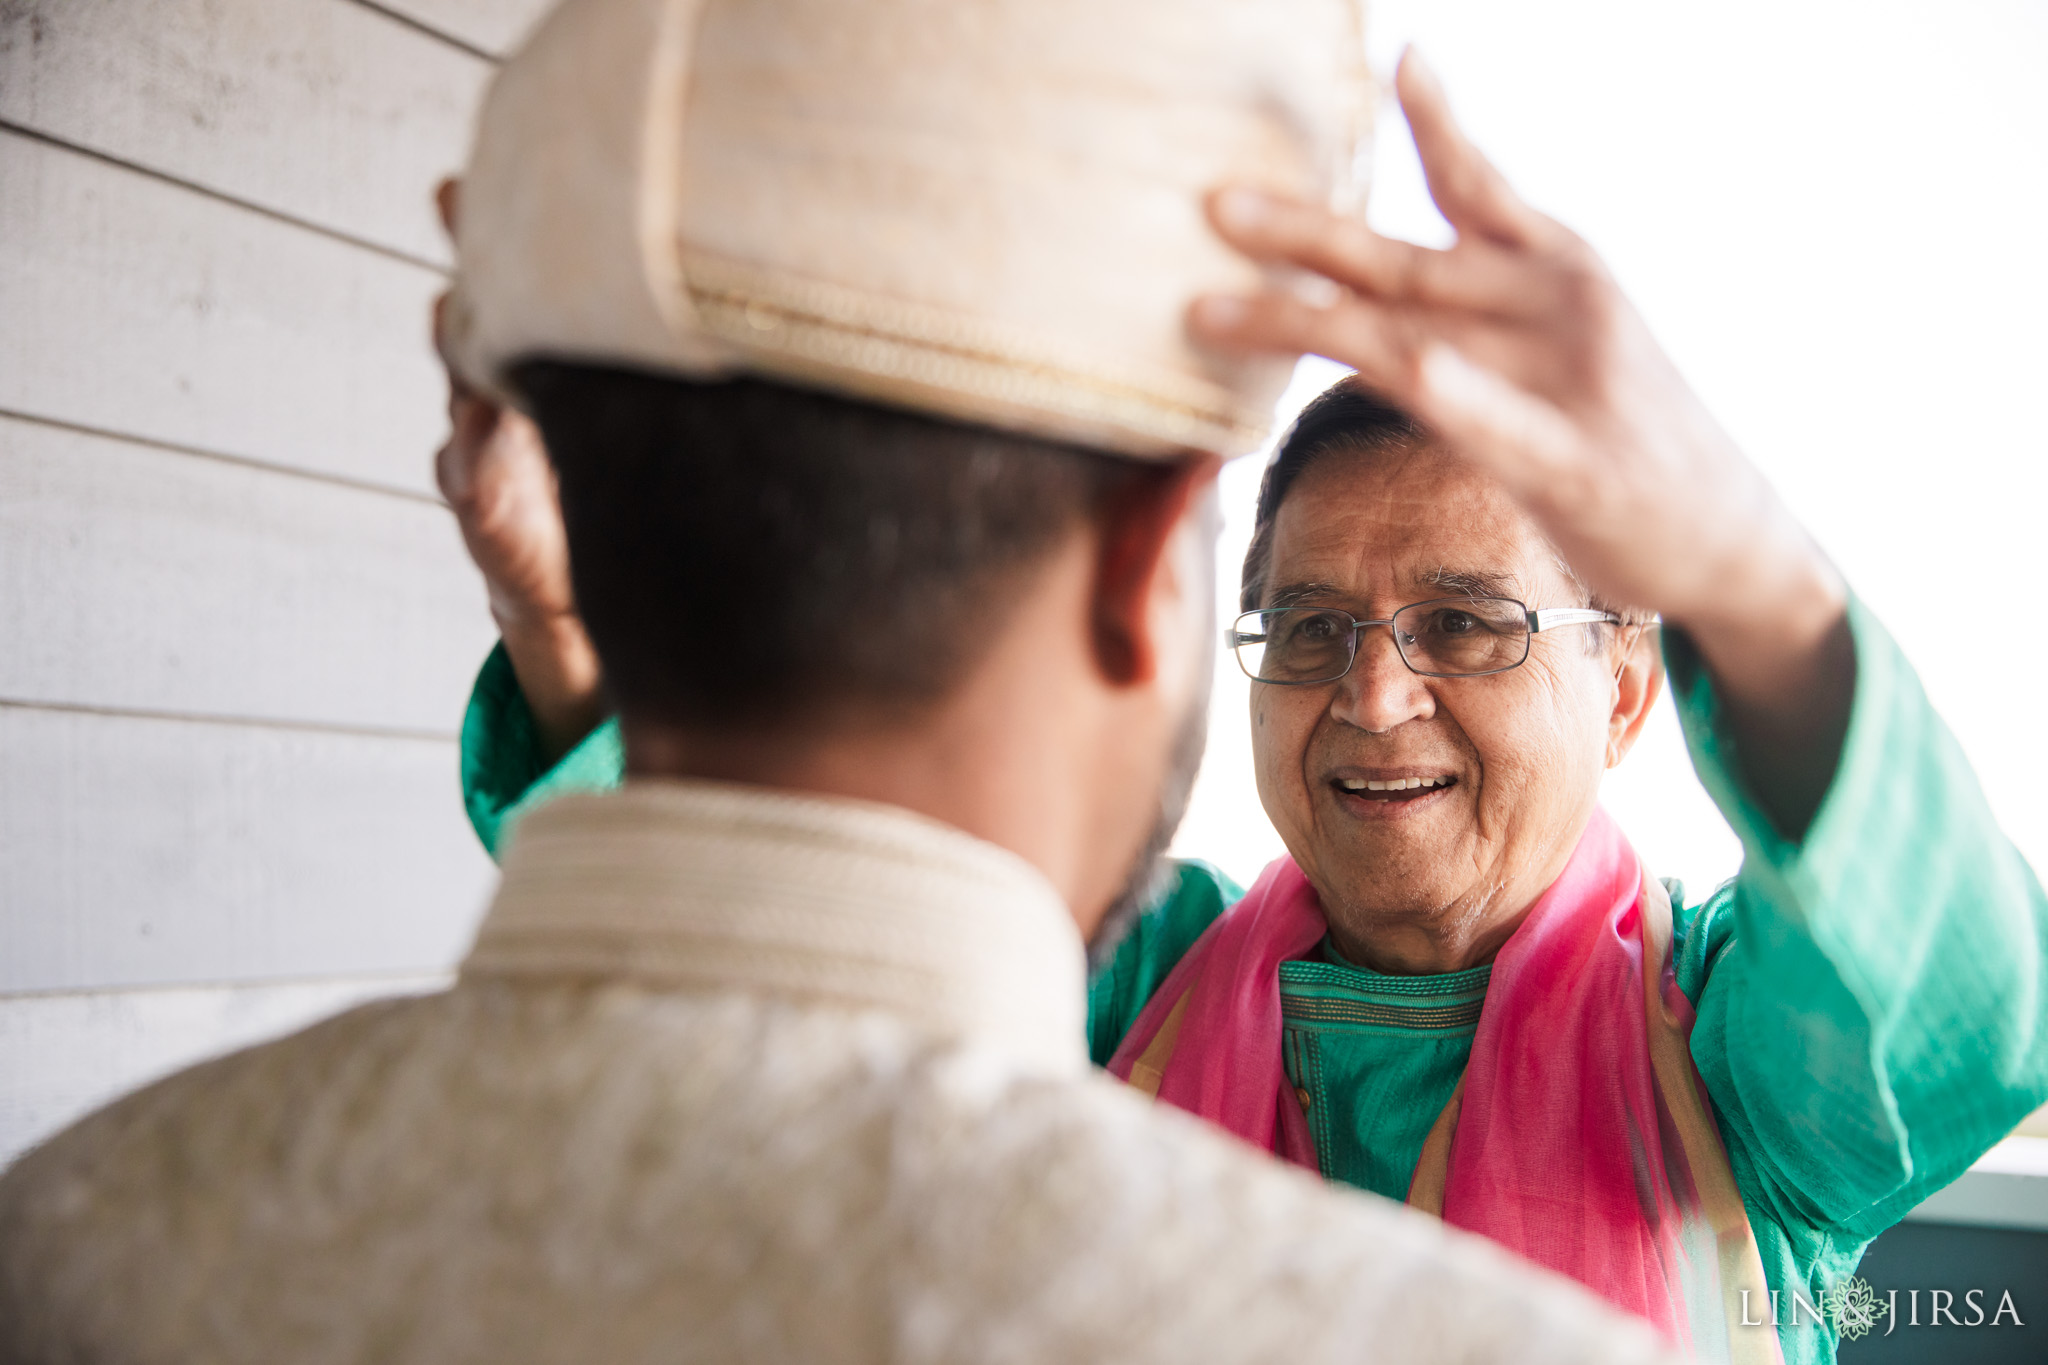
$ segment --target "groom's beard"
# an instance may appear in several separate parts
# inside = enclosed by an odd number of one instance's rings
[[[1205,686],[1190,707],[1176,738],[1160,794],[1158,816],[1121,893],[1114,899],[1087,945],[1087,961],[1090,978],[1111,959],[1142,911],[1158,899],[1173,874],[1173,866],[1164,856],[1186,812],[1205,748],[1208,719],[1209,688]]]
[[[1112,902],[1087,944],[1087,961],[1090,978],[1110,960],[1143,911],[1158,900],[1174,870],[1164,856],[1186,812],[1205,749],[1216,656],[1216,634],[1212,631],[1196,643],[1197,676],[1202,680],[1177,733],[1158,795],[1157,816],[1152,830],[1134,862],[1121,893]],[[1214,557],[1221,520],[1219,497],[1212,485],[1202,502],[1204,580],[1212,586],[1201,618],[1208,622],[1216,618]]]

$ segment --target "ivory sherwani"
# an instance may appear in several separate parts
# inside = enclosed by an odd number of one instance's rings
[[[1498,1251],[1382,1201],[1332,1189],[1138,1097],[1089,1067],[1083,1041],[1083,959],[1073,924],[1049,884],[1011,854],[891,809],[711,785],[653,784],[556,803],[525,821],[507,858],[504,884],[453,990],[384,1002],[174,1077],[96,1114],[25,1158],[0,1181],[0,1358],[15,1360],[331,1362],[710,1361],[1637,1361],[1656,1357],[1651,1339],[1567,1283],[1519,1271]]]

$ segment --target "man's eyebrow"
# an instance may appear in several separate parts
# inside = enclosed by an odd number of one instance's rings
[[[1321,603],[1342,596],[1341,589],[1327,582],[1308,581],[1287,584],[1272,592],[1267,605],[1272,608],[1282,608]]]
[[[1478,570],[1466,570],[1440,566],[1420,576],[1419,581],[1432,587],[1442,589],[1449,595],[1519,598],[1521,585],[1513,573]]]

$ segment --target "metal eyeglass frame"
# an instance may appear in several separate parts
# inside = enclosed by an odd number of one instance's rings
[[[1277,686],[1317,686],[1339,681],[1354,668],[1360,652],[1359,641],[1363,630],[1381,625],[1391,628],[1400,615],[1416,608],[1458,603],[1495,602],[1511,604],[1523,612],[1528,626],[1523,655],[1511,664],[1474,673],[1445,673],[1416,668],[1402,647],[1398,632],[1393,632],[1397,656],[1410,671],[1420,676],[1454,678],[1490,676],[1520,667],[1528,659],[1534,636],[1548,630],[1579,624],[1626,624],[1618,614],[1594,608],[1556,608],[1530,609],[1517,598],[1456,596],[1408,603],[1388,618],[1362,621],[1339,609],[1307,606],[1262,608],[1240,614],[1225,631],[1225,644],[1247,677],[1259,684]],[[1323,612],[1350,620],[1353,624],[1349,653],[1344,671],[1324,678],[1286,680],[1261,678],[1246,667],[1238,650],[1245,632],[1239,629],[1247,619],[1287,610]]]

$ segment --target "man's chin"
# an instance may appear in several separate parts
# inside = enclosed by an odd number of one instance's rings
[[[1334,906],[1373,907],[1373,915],[1429,917],[1467,892],[1472,853],[1469,844],[1417,826],[1368,823],[1361,825],[1342,824],[1322,829],[1309,852],[1314,864],[1312,878],[1328,909]],[[1465,868],[1467,877],[1451,875]]]
[[[1468,865],[1475,851],[1471,809],[1457,789],[1417,801],[1371,803],[1330,794],[1316,803],[1310,841],[1318,863],[1334,869],[1340,867],[1371,882],[1438,880],[1445,869]],[[1412,869],[1411,875],[1396,875],[1395,869]]]

